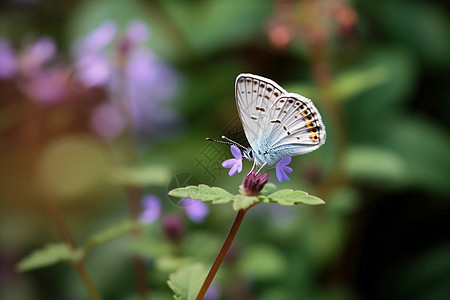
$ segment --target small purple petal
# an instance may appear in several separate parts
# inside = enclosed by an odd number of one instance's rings
[[[241,159],[242,157],[242,155],[240,150],[237,146],[233,145],[231,145],[231,152],[236,159]]]
[[[225,168],[229,168],[233,167],[234,164],[235,166],[236,160],[237,159],[229,159],[225,160],[222,164],[222,166]]]
[[[111,20],[107,20],[102,23],[95,29],[89,33],[86,37],[84,41],[84,51],[99,51],[108,45],[115,38],[117,31],[117,24]]]
[[[237,170],[237,171],[239,174],[242,170],[242,159],[238,159],[240,160],[236,160]]]
[[[282,168],[284,172],[289,173],[293,172],[293,169],[291,167],[285,166],[280,167]]]
[[[286,173],[285,174],[285,170],[283,169],[281,169],[282,171],[283,176],[284,180],[289,181],[290,180]]]
[[[292,161],[292,158],[290,157],[285,157],[283,158],[279,161],[277,165],[280,166],[284,166],[288,164]]]
[[[158,197],[154,195],[148,195],[144,197],[143,202],[144,211],[140,214],[140,219],[142,222],[147,224],[155,222],[159,217],[161,213],[161,203]]]
[[[283,182],[283,170],[282,172],[281,168],[276,168],[276,175],[279,182]]]
[[[237,164],[235,163],[230,170],[228,174],[229,174],[230,177],[235,175],[238,168]]]

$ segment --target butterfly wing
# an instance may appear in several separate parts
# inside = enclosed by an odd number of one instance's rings
[[[279,97],[288,93],[285,90],[273,81],[263,77],[251,74],[241,74],[236,78],[235,89],[237,106],[240,119],[244,129],[245,134],[250,145],[253,149],[257,149],[261,141],[260,137],[264,134],[262,126],[266,121],[265,120],[270,107],[272,107]]]
[[[294,93],[286,93],[275,101],[269,109],[262,125],[265,135],[264,143],[267,149],[273,149],[276,151],[281,148],[289,148],[290,154],[284,153],[287,156],[293,156],[307,153],[317,149],[325,143],[326,135],[325,127],[319,112],[310,99]]]

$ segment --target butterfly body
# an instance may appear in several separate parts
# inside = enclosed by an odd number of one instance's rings
[[[325,143],[326,133],[320,114],[310,99],[294,93],[289,93],[273,81],[263,77],[251,74],[240,74],[237,78],[235,87],[238,112],[250,147],[244,150],[244,157],[255,162],[259,166],[272,167],[284,157],[304,154],[315,150]]]

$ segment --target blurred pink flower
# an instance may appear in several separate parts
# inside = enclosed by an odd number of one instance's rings
[[[124,128],[126,124],[126,122],[122,114],[118,110],[115,106],[109,103],[105,103],[96,107],[92,113],[91,118],[91,126],[96,133],[101,137],[110,140],[115,138],[120,135]]]
[[[43,37],[32,43],[27,45],[21,54],[20,59],[20,64],[21,72],[27,75],[31,75],[41,71],[45,66],[48,63],[55,58],[56,52],[56,47],[53,40],[47,37]]]
[[[63,98],[68,91],[69,77],[70,75],[68,69],[61,67],[56,67],[51,69],[46,70],[42,70],[31,78],[27,79],[19,85],[23,88],[22,89],[30,98],[39,102],[46,103],[48,104],[57,102]]]

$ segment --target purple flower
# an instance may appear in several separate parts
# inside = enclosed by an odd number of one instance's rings
[[[77,74],[79,79],[86,87],[103,86],[107,85],[111,78],[113,70],[111,65],[107,57],[100,53],[91,53],[83,56],[78,59],[75,64],[77,69]]]
[[[97,28],[92,31],[85,37],[76,43],[75,48],[75,56],[80,57],[87,53],[93,53],[101,51],[113,41],[117,34],[117,24],[111,20],[107,20],[100,24]]]
[[[143,198],[143,204],[142,202],[144,209],[139,218],[143,223],[148,224],[155,222],[159,217],[161,213],[161,204],[160,200],[157,196],[153,195],[148,195]]]
[[[236,172],[240,173],[242,170],[242,156],[241,152],[237,146],[233,145],[231,145],[231,152],[235,158],[233,159],[228,159],[223,162],[222,165],[225,168],[230,168],[229,175],[229,176],[233,176]]]
[[[293,159],[290,157],[286,157],[282,159],[275,165],[276,171],[276,175],[279,182],[283,182],[283,180],[289,180],[289,178],[286,173],[290,173],[294,170],[293,169],[287,166],[291,161]]]
[[[0,39],[0,78],[3,79],[9,79],[15,75],[17,70],[18,64],[17,57],[13,49],[8,41]]]
[[[196,223],[200,223],[204,221],[209,212],[209,209],[207,205],[203,202],[199,200],[193,200],[189,198],[182,198],[181,201],[182,206],[186,209],[186,213],[191,220]]]
[[[150,35],[148,27],[143,21],[133,20],[128,25],[125,33],[119,35],[116,23],[112,21],[104,22],[76,44],[74,52],[77,78],[87,87],[103,87],[107,89],[110,101],[123,101],[116,106],[123,108],[119,111],[123,114],[123,120],[130,120],[131,124],[140,136],[147,137],[159,136],[163,131],[167,136],[167,129],[171,129],[178,118],[176,112],[163,104],[173,98],[179,86],[178,74],[147,47],[143,46]],[[111,134],[110,138],[119,134]]]

